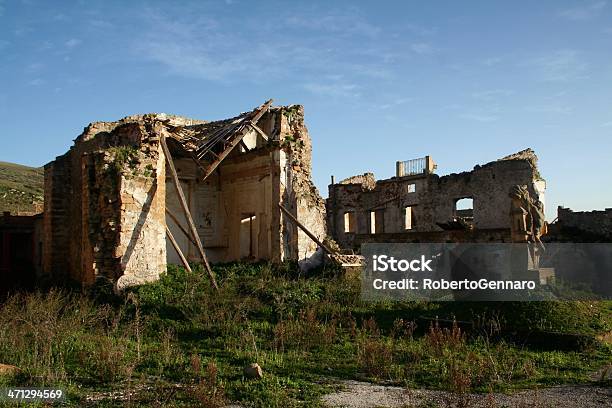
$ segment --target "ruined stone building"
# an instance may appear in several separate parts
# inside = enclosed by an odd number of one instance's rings
[[[130,116],[115,122],[98,122],[90,124],[75,140],[69,151],[45,166],[45,188],[43,270],[46,275],[55,279],[70,279],[89,284],[102,277],[116,283],[119,288],[157,279],[169,264],[180,264],[182,255],[190,261],[200,261],[197,239],[189,235],[189,220],[172,181],[171,167],[175,168],[188,209],[207,257],[212,262],[224,262],[245,259],[278,261],[309,259],[318,246],[282,213],[279,202],[301,223],[320,239],[325,237],[324,202],[311,181],[311,141],[304,123],[303,106],[272,107],[270,101],[253,110],[226,120],[210,122],[163,114],[150,114]],[[171,158],[169,162],[164,152],[164,145]],[[178,246],[171,244],[170,235]]]
[[[557,217],[555,221],[552,225],[551,241],[561,240],[577,242],[610,242],[612,239],[612,208],[607,208],[603,210],[585,211],[574,211],[570,209],[559,206],[557,210]]]
[[[322,250],[333,255],[329,258],[346,266],[355,263],[353,258],[344,258],[326,237],[334,239],[343,253],[358,252],[360,244],[370,242],[522,242],[526,230],[539,231],[543,221],[533,229],[534,212],[543,212],[545,184],[538,171],[536,154],[528,149],[462,173],[439,176],[431,156],[396,163],[396,177],[378,181],[370,172],[330,184],[328,200],[324,202],[311,180],[311,140],[304,122],[304,107],[297,105],[273,107],[269,101],[255,109],[226,120],[210,122],[163,114],[132,115],[115,122],[95,122],[86,127],[69,151],[45,166],[44,214],[22,220],[6,215],[0,223],[0,248],[4,251],[26,239],[35,280],[74,281],[89,285],[102,277],[120,288],[156,280],[169,264],[182,264],[189,268],[189,262],[215,263],[241,260],[300,261],[304,264],[322,259]],[[560,209],[559,222],[584,224],[583,215]],[[609,225],[609,211],[602,213],[594,224]],[[4,256],[0,268],[11,269]]]
[[[330,233],[342,248],[357,250],[362,243],[369,242],[512,242],[510,213],[511,199],[508,192],[515,186],[525,186],[532,197],[537,197],[543,206],[545,183],[537,170],[537,158],[533,151],[529,149],[477,167],[470,171],[442,176],[435,174],[435,164],[429,156],[419,159],[396,163],[396,177],[377,181],[372,173],[350,177],[337,183],[330,184],[327,202],[327,222]]]

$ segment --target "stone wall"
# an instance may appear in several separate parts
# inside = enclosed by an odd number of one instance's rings
[[[45,166],[45,184],[44,241],[43,262],[45,274],[56,281],[74,280],[87,285],[100,278],[122,285],[118,278],[134,283],[156,279],[165,269],[164,183],[158,181],[164,179],[163,155],[160,154],[154,114],[137,117],[129,117],[116,122],[99,122],[90,124],[76,140],[70,151]],[[160,195],[154,194],[156,190],[162,190]]]
[[[271,112],[270,118],[276,125],[280,145],[279,158],[279,188],[280,202],[291,212],[293,216],[321,241],[326,237],[327,233],[325,211],[325,203],[312,181],[312,142],[304,122],[304,108],[300,105],[292,105]],[[287,217],[280,213],[281,226],[280,235],[283,241],[281,252],[281,257],[287,259],[305,260],[313,256],[318,246],[299,228]]]
[[[606,208],[605,210],[585,211],[572,211],[571,209],[558,206],[558,225],[564,229],[573,229],[579,232],[586,232],[595,236],[599,236],[603,239],[612,239],[612,208]]]
[[[354,237],[352,250],[357,251],[362,243],[437,243],[441,242],[464,243],[512,243],[509,227],[500,229],[468,230],[469,231],[459,230],[398,233],[364,234],[356,234]]]
[[[466,213],[456,210],[456,202],[463,198],[473,198],[473,228],[477,230],[492,229],[510,229],[510,201],[508,194],[513,185],[526,185],[532,195],[537,196],[543,201],[545,184],[539,175],[536,164],[538,159],[532,151],[528,150],[481,166],[477,166],[471,171],[441,177],[435,174],[423,174],[379,180],[372,189],[370,177],[351,178],[329,186],[329,197],[327,203],[328,225],[334,239],[344,248],[354,248],[356,244],[355,236],[359,234],[372,234],[371,213],[374,212],[376,236],[381,233],[406,234],[441,231],[440,223],[444,224]],[[345,218],[347,213],[355,220],[354,231],[345,232]],[[406,211],[410,211],[412,221],[409,230],[406,229]]]
[[[165,157],[159,146],[146,146],[145,151],[139,151],[136,164],[131,167],[131,173],[125,174],[120,178],[119,195],[121,210],[119,221],[119,230],[118,245],[114,250],[114,257],[119,258],[121,262],[120,276],[117,285],[119,289],[155,280],[166,270],[166,237],[165,204],[166,194],[165,171]]]
[[[44,188],[43,245],[43,269],[49,278],[63,280],[69,277],[70,268],[69,264],[70,234],[70,205],[72,197],[70,154],[66,153],[45,166]]]
[[[170,210],[185,228],[187,223],[172,184],[166,174],[165,160],[158,138],[163,133],[167,135],[175,166],[199,235],[211,262],[226,262],[249,258],[275,261],[309,259],[318,247],[282,213],[277,204],[282,203],[303,224],[321,240],[326,236],[325,208],[323,200],[311,181],[311,141],[304,123],[302,106],[293,105],[286,107],[272,107],[257,124],[271,139],[267,140],[253,130],[243,139],[247,148],[236,147],[206,180],[202,181],[202,171],[182,150],[172,148],[173,131],[196,131],[202,121],[161,114],[131,116],[116,122],[99,122],[89,125],[77,139],[69,152],[45,166],[44,269],[47,276],[60,281],[70,279],[89,285],[102,277],[114,283],[118,289],[157,279],[165,271],[167,263],[180,263],[176,252],[166,239],[166,225],[170,228],[184,254],[192,261],[199,261],[199,255],[195,247],[165,211]]]

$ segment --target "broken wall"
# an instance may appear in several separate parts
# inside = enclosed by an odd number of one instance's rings
[[[166,225],[170,229],[186,256],[194,262],[200,259],[195,247],[165,211],[170,210],[184,227],[188,225],[166,172],[165,157],[159,143],[159,136],[164,133],[169,141],[181,139],[173,133],[184,131],[193,137],[205,122],[162,114],[148,114],[128,117],[116,122],[99,122],[89,125],[67,153],[45,166],[44,271],[59,281],[69,279],[91,285],[98,278],[108,279],[121,288],[157,279],[166,269],[166,263],[180,263],[175,250],[166,240]],[[317,249],[315,244],[286,217],[282,215],[278,203],[282,204],[307,228],[322,240],[326,234],[324,202],[311,181],[311,143],[303,118],[303,106],[294,105],[287,107],[273,107],[257,122],[268,138],[251,131],[244,137],[244,146],[236,147],[206,180],[202,181],[203,172],[185,152],[169,143],[175,166],[203,245],[212,262],[224,262],[245,259],[278,261],[309,259]]]
[[[163,198],[165,194],[163,157],[160,151],[153,115],[140,117],[129,117],[117,122],[97,122],[88,126],[67,153],[45,166],[45,182],[44,241],[43,262],[45,273],[55,280],[62,281],[69,279],[91,285],[98,277],[108,279],[119,286],[154,280],[165,270],[165,227]]]
[[[558,209],[558,218],[557,222],[560,227],[566,230],[571,228],[577,232],[584,232],[606,239],[612,239],[612,208],[606,208],[605,210],[583,211],[575,211],[560,206]]]
[[[414,234],[443,231],[438,223],[446,223],[458,216],[460,212],[456,208],[457,201],[463,198],[473,198],[473,227],[477,230],[510,229],[509,209],[511,200],[508,195],[511,187],[517,185],[527,185],[530,193],[543,199],[545,184],[539,175],[537,168],[537,158],[533,152],[529,150],[481,166],[477,166],[471,171],[441,177],[435,174],[420,174],[377,181],[373,187],[370,177],[351,178],[329,186],[329,198],[327,202],[328,224],[335,240],[344,248],[356,248],[364,239],[356,240],[356,236],[367,234],[373,235],[368,241],[386,242],[384,234],[406,234],[405,239],[417,239]],[[352,214],[355,220],[354,231],[345,231],[345,213]],[[411,207],[411,229],[406,228],[406,207]],[[440,233],[438,239],[445,240],[451,239]],[[504,239],[495,233],[492,239]],[[376,221],[375,232],[372,226],[373,217]],[[428,240],[436,237],[428,235]],[[376,217],[370,216],[373,211]]]
[[[255,132],[249,133],[244,140],[249,152],[240,147],[235,149],[204,182],[199,182],[202,172],[191,159],[176,159],[175,165],[206,252],[211,262],[226,262],[244,259],[280,261],[289,260],[303,260],[312,256],[317,248],[315,243],[290,220],[281,213],[278,203],[284,205],[304,226],[322,240],[326,237],[326,227],[324,202],[311,180],[311,140],[304,122],[303,107],[298,105],[285,107],[273,107],[259,120],[258,125],[271,140],[265,140]],[[188,248],[184,254],[194,261],[199,258],[196,249],[168,216],[167,223],[182,248]],[[186,225],[177,199],[168,194],[167,206]],[[169,245],[167,249],[169,263],[181,264],[177,254]],[[168,178],[168,192],[174,190]]]
[[[291,105],[271,112],[271,119],[277,129],[280,146],[279,156],[280,178],[280,193],[281,202],[299,222],[321,241],[327,236],[325,209],[325,203],[312,181],[312,142],[304,122],[304,108],[300,105]],[[283,240],[280,254],[282,258],[304,260],[312,257],[317,249],[317,245],[285,215],[280,212],[282,222],[280,234]]]

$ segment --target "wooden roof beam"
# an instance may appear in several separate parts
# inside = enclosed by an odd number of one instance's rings
[[[252,122],[253,121],[249,122],[249,126],[250,126],[266,141],[268,141],[270,139],[268,135],[260,128],[254,123]]]
[[[206,179],[219,165],[229,154],[242,140],[243,138],[253,130],[247,130],[244,126],[238,130],[238,131],[222,152],[218,156],[218,158],[211,163],[202,178],[202,181]],[[259,120],[270,107],[272,103],[272,99],[270,99],[254,111],[258,111],[251,120],[250,122],[255,123]]]

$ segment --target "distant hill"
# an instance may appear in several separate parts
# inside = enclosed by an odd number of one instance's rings
[[[44,170],[41,168],[35,168],[12,163],[0,162],[0,213],[4,211],[9,211],[14,214],[41,211],[43,200]]]

